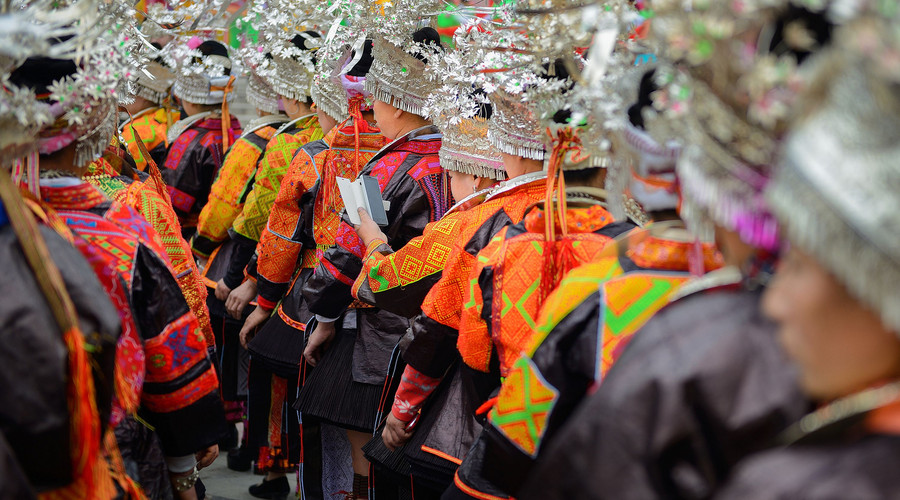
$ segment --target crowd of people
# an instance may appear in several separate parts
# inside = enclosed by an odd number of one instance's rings
[[[0,11],[0,232],[0,336],[2,343],[0,414],[0,499],[204,499],[203,470],[219,458],[236,474],[261,475],[248,493],[256,498],[505,500],[598,499],[882,499],[900,497],[900,146],[900,4],[895,0],[471,0],[302,0],[190,1],[10,0]],[[229,109],[243,98],[256,114],[243,122]]]

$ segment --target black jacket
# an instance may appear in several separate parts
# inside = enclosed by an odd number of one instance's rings
[[[547,449],[520,493],[520,499],[589,499],[709,498],[722,486],[735,464],[746,456],[772,445],[775,437],[809,408],[796,383],[796,375],[777,343],[775,326],[763,318],[759,310],[760,292],[743,289],[738,283],[709,289],[685,297],[664,308],[637,333],[596,393],[583,402]]]

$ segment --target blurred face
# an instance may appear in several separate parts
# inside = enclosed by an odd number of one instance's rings
[[[801,373],[801,384],[808,395],[821,400],[829,400],[848,395],[880,382],[896,378],[900,375],[900,339],[883,325],[878,315],[852,297],[832,275],[808,254],[793,247],[781,260],[775,277],[764,295],[763,306],[764,313],[779,324],[781,344],[798,365]]]
[[[477,188],[477,179],[474,175],[448,170],[446,170],[450,183],[450,187],[454,200],[459,201],[475,192]]]
[[[379,100],[375,100],[373,108],[376,123],[382,134],[392,141],[398,137],[402,127],[400,120],[402,111],[388,103]]]

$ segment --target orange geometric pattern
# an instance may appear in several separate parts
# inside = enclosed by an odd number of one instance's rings
[[[502,385],[495,408],[489,414],[489,422],[511,442],[535,458],[546,429],[545,423],[556,404],[558,394],[538,405],[532,405],[534,386],[544,387],[549,391],[556,393],[556,389],[545,380],[539,368],[531,358],[537,349],[568,315],[587,300],[599,301],[601,332],[577,332],[583,335],[598,335],[594,379],[599,382],[616,361],[632,337],[651,317],[668,303],[673,293],[690,278],[686,256],[693,244],[651,237],[641,239],[626,252],[642,260],[641,266],[653,268],[624,273],[618,251],[574,269],[565,276],[558,287],[545,301],[538,318],[539,325],[525,356],[516,361],[510,375]],[[703,250],[711,258],[716,250],[708,244]],[[663,258],[654,262],[654,256]]]
[[[257,248],[259,276],[272,284],[286,284],[291,281],[303,246],[296,234],[302,217],[299,201],[303,194],[312,188],[326,168],[331,172],[358,171],[389,141],[375,129],[371,129],[363,122],[360,127],[358,156],[354,151],[355,139],[353,125],[348,120],[332,129],[323,139],[329,148],[312,157],[302,151],[296,155],[283,178],[277,195],[270,212],[267,225],[260,238],[260,242]],[[332,205],[314,210],[312,231],[318,248],[324,249],[334,245],[337,229],[340,219],[337,214],[341,211]],[[264,297],[274,303],[280,298]]]
[[[214,346],[215,342],[206,301],[207,291],[187,243],[181,236],[181,228],[176,214],[168,201],[154,189],[151,178],[144,182],[135,182],[127,186],[123,183],[106,175],[86,175],[85,180],[99,188],[109,197],[130,207],[139,213],[156,231],[159,239],[147,242],[163,257],[168,257],[183,294],[190,308],[196,315],[208,346]]]
[[[257,170],[258,163],[263,153],[263,149],[251,140],[249,135],[240,138],[232,145],[212,186],[207,204],[202,209],[198,224],[198,235],[212,242],[219,243],[228,238],[228,231],[242,210],[248,189]],[[271,126],[265,126],[251,133],[269,142],[277,130]],[[198,251],[195,244],[194,251]]]
[[[320,139],[324,136],[316,115],[294,124],[299,129],[294,133],[282,133],[270,140],[258,164],[252,188],[246,199],[240,212],[234,221],[233,228],[236,233],[258,242],[265,226],[281,185],[282,180],[290,165],[296,151],[305,144]]]
[[[458,239],[465,222],[464,212],[453,212],[441,219],[426,225],[422,235],[411,240],[402,248],[396,252],[387,254],[375,250],[363,261],[363,268],[353,287],[353,296],[357,296],[359,288],[365,284],[375,293],[411,284],[442,271],[454,244]]]
[[[169,120],[173,123],[181,118],[179,111],[173,111],[171,117],[167,118],[166,108],[158,107],[149,110],[124,125],[121,132],[128,150],[140,171],[146,171],[149,159],[145,157],[138,144],[134,132],[137,132],[137,136],[141,139],[148,152],[160,145],[166,140]]]
[[[529,357],[520,357],[512,367],[501,388],[497,402],[489,413],[490,422],[496,427],[513,443],[523,451],[533,457],[536,456],[540,438],[544,433],[548,417],[558,396],[558,391],[542,377],[538,368]]]
[[[500,373],[504,376],[529,344],[537,324],[536,320],[541,306],[549,293],[556,287],[564,274],[578,265],[595,260],[613,239],[594,232],[615,220],[603,207],[597,205],[592,207],[568,209],[565,214],[568,236],[547,242],[544,232],[543,210],[536,208],[524,218],[525,233],[508,236],[510,227],[503,229],[477,257],[477,263],[469,277],[469,296],[460,323],[458,347],[465,364],[487,373],[494,348],[500,360]],[[485,292],[478,280],[484,272],[489,273],[491,280],[486,284],[491,301],[490,324],[485,323],[483,313]]]
[[[475,264],[475,256],[467,251],[465,247],[484,224],[502,210],[513,223],[520,221],[528,208],[541,199],[545,190],[545,182],[541,180],[532,182],[489,198],[481,204],[469,210],[461,212],[462,220],[461,228],[452,249],[441,277],[428,294],[422,305],[422,315],[442,325],[458,330],[460,326],[461,312],[465,304],[466,289],[469,285],[468,277]]]
[[[537,326],[529,346],[524,350],[528,356],[532,356],[536,350],[561,320],[567,316],[588,297],[599,290],[599,283],[605,282],[622,275],[624,271],[620,265],[618,255],[602,257],[593,262],[581,266],[566,274],[558,287],[545,300],[537,319]]]

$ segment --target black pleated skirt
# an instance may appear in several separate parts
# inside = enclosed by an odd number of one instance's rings
[[[259,330],[254,337],[248,344],[248,349],[253,356],[254,363],[262,363],[273,373],[284,378],[297,378],[305,344],[305,331],[294,325],[289,324],[276,312]]]
[[[352,375],[353,353],[356,335],[354,330],[341,329],[313,371],[308,375],[295,407],[305,416],[311,417],[342,428],[364,432],[372,432],[376,425],[377,416],[383,409],[382,397],[384,389],[384,385],[365,384],[354,381]],[[386,404],[391,405],[392,399]]]
[[[449,400],[459,396],[458,386],[459,368],[458,364],[449,370],[443,381],[429,398],[423,409],[421,417],[411,438],[404,445],[392,452],[385,447],[381,435],[383,427],[379,428],[374,438],[365,445],[363,450],[368,460],[378,466],[384,474],[389,474],[395,481],[401,478],[407,478],[411,475],[414,479],[417,491],[422,494],[431,493],[439,495],[451,484],[458,465],[453,461],[423,449],[432,440],[436,430],[434,425],[439,425],[441,413],[448,411],[453,414],[471,411],[468,405],[460,407],[461,402]],[[460,433],[455,439],[464,440],[471,433]]]

